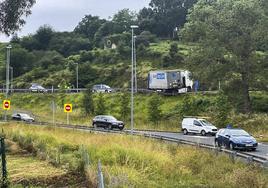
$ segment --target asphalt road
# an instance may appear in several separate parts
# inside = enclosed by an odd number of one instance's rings
[[[135,131],[133,132],[140,133],[145,133],[160,136],[171,138],[179,139],[181,140],[193,142],[201,144],[209,145],[210,146],[214,146],[214,141],[215,137],[213,136],[208,136],[190,135],[184,135],[181,133],[177,133],[159,132],[151,132],[145,131],[147,132],[141,131]],[[246,153],[255,155],[259,155],[265,157],[268,161],[268,146],[267,144],[259,143],[259,145],[256,151],[244,152]]]

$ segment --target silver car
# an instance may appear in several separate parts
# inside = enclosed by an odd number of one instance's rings
[[[35,121],[34,118],[29,115],[25,113],[16,113],[12,115],[12,119],[14,120],[21,121],[30,122],[34,122]]]
[[[97,84],[99,85],[94,85],[92,89],[92,92],[103,93],[109,93],[113,92],[113,90],[110,86],[103,84]]]

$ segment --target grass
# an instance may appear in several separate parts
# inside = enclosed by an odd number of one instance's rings
[[[48,161],[59,161],[56,156],[60,156],[60,161],[59,165],[71,170],[78,171],[83,163],[83,156],[81,148],[89,155],[90,164],[86,171],[89,179],[96,184],[96,178],[95,174],[97,161],[100,159],[102,163],[106,186],[109,187],[246,187],[266,187],[268,184],[268,172],[263,170],[256,166],[248,166],[237,161],[233,164],[226,155],[221,155],[216,156],[214,152],[193,147],[174,144],[168,144],[139,137],[135,137],[119,135],[112,135],[92,134],[76,131],[60,129],[54,129],[47,127],[34,127],[26,125],[7,124],[1,126],[9,139],[14,141],[24,148],[35,152],[37,157],[43,156]]]
[[[11,111],[9,111],[10,116],[13,112],[20,111],[27,112],[34,115],[38,121],[52,122],[52,112],[51,103],[53,99],[56,103],[55,120],[59,123],[66,123],[67,116],[63,109],[63,103],[73,103],[73,111],[70,115],[70,123],[82,125],[91,126],[93,115],[85,115],[81,106],[83,94],[13,94],[11,97]],[[135,123],[134,128],[139,129],[166,130],[167,131],[180,131],[181,115],[179,111],[183,102],[183,96],[160,96],[161,103],[160,108],[162,112],[162,120],[155,124],[148,120],[148,114],[147,105],[151,95],[149,94],[137,94],[135,97]],[[261,141],[268,141],[268,120],[267,113],[257,113],[249,115],[245,115],[234,113],[232,113],[230,117],[230,122],[234,125],[245,129],[255,136]],[[199,94],[197,95],[189,95],[189,97],[202,102],[200,108],[202,108],[199,113],[200,116],[210,117],[209,119],[213,124],[215,121],[213,106],[216,95],[205,95]],[[109,114],[121,119],[120,108],[120,99],[121,93],[113,93],[109,94],[104,94],[104,98],[106,106],[106,114]],[[124,119],[126,124],[126,128],[130,128],[130,118]],[[94,94],[94,101],[98,96],[98,94]],[[4,114],[4,112],[1,108],[0,113]],[[5,97],[0,95],[1,99]]]
[[[82,176],[78,176],[78,174],[68,172],[66,169],[60,168],[54,166],[46,160],[41,160],[32,156],[32,154],[26,151],[21,149],[17,144],[9,140],[6,140],[7,150],[7,159],[8,179],[10,183],[10,187],[61,187],[66,186],[71,187],[84,186],[86,179]]]

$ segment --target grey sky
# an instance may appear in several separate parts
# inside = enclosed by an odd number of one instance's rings
[[[19,36],[29,35],[27,34],[33,33],[42,25],[47,24],[53,27],[57,31],[72,31],[81,19],[87,14],[97,15],[103,18],[107,18],[115,13],[119,10],[126,8],[137,11],[149,4],[150,0],[37,0],[37,2],[32,9],[32,15],[26,18],[26,24],[19,33]],[[0,34],[0,41],[6,41],[9,39],[2,34]]]

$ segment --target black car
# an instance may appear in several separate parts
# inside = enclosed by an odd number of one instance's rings
[[[255,138],[242,129],[228,128],[224,129],[220,129],[216,135],[215,140],[215,145],[219,147],[222,147],[232,149],[230,150],[236,149],[253,150],[253,151],[257,149],[258,144]]]
[[[124,122],[120,121],[119,121],[115,118],[112,116],[102,115],[98,115],[100,116],[96,116],[93,120],[93,123],[92,124],[94,128],[101,127],[103,128],[112,130],[113,128],[117,128],[121,130],[123,130],[125,125],[124,126]]]

